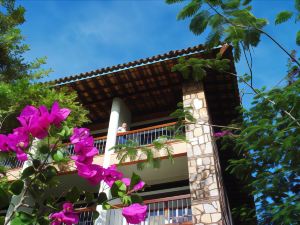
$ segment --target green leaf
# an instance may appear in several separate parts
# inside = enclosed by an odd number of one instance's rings
[[[142,197],[136,194],[132,194],[134,195],[131,195],[131,199],[132,203],[143,203],[143,201]]]
[[[39,152],[43,154],[48,154],[50,150],[48,146],[49,145],[43,144],[45,145],[40,146],[38,149]]]
[[[44,175],[47,179],[48,180],[49,180],[57,175],[58,171],[57,171],[56,167],[49,165],[51,166],[47,166],[44,171],[43,173]]]
[[[218,27],[224,22],[224,18],[218,14],[214,14],[216,15],[211,16],[208,21],[210,26],[214,29],[216,29]]]
[[[23,170],[21,178],[24,179],[25,179],[32,175],[36,172],[33,166],[30,166],[28,167]]]
[[[17,216],[15,216],[11,221],[10,225],[11,224],[12,225],[23,225],[24,224],[22,220]]]
[[[37,179],[44,183],[46,183],[47,180],[45,176],[43,176],[45,175],[41,173],[37,175]]]
[[[20,211],[22,212],[17,212],[12,220],[10,224],[13,225],[30,225],[34,224],[34,217],[31,215],[27,213]]]
[[[164,1],[168,4],[172,4],[182,2],[185,0],[166,0]]]
[[[70,191],[65,195],[67,196],[65,196],[67,200],[71,202],[75,202],[79,200],[80,196],[80,192],[78,188],[74,186],[75,187],[72,187]]]
[[[205,44],[209,47],[212,47],[210,48],[217,46],[220,42],[220,40],[224,32],[223,28],[221,26],[220,28],[209,33],[209,35],[207,36]]]
[[[127,188],[126,187],[126,186],[122,181],[118,180],[116,181],[115,181],[111,188],[111,191],[112,197],[120,197],[124,196],[125,193]]]
[[[5,222],[5,217],[4,216],[0,216],[0,225],[3,225]]]
[[[55,162],[59,162],[63,160],[64,158],[64,157],[63,153],[59,150],[57,152],[52,155],[52,157]]]
[[[206,10],[204,10],[202,11],[193,17],[193,19],[192,19],[189,27],[192,32],[197,35],[198,35],[202,34],[205,30],[207,26],[209,19],[209,17],[210,13]]]
[[[226,10],[227,9],[234,9],[238,8],[240,4],[240,0],[226,0],[228,1],[223,1],[223,4],[221,4],[221,7]]]
[[[41,161],[37,159],[34,159],[32,163],[33,163],[33,167],[36,169],[39,169],[37,168],[41,165]]]
[[[295,8],[296,8],[299,13],[300,11],[300,0],[295,0]]]
[[[102,204],[102,208],[105,210],[107,210],[111,209],[111,206],[107,201]]]
[[[248,5],[252,0],[243,0],[245,1],[241,4],[244,6]]]
[[[140,176],[133,172],[131,178],[130,186],[130,190],[132,190],[134,186],[140,182],[141,180]]]
[[[182,20],[188,17],[190,17],[196,13],[201,6],[201,1],[199,0],[192,0],[189,4],[182,9],[177,16],[178,21],[179,20]]]
[[[1,174],[5,175],[7,171],[7,168],[3,166],[0,166],[0,174]],[[3,159],[1,158],[0,158],[1,161]]]
[[[67,126],[65,124],[65,127],[64,125],[61,131],[62,132],[60,132],[57,134],[63,138],[67,138],[71,135],[73,130]]]
[[[1,187],[0,188],[0,209],[5,208],[7,208],[9,206],[10,198],[9,194]]]
[[[122,200],[122,204],[125,205],[129,205],[133,202],[131,202],[131,197],[127,195],[125,195],[120,199]]]
[[[109,200],[107,198],[107,196],[105,192],[101,192],[101,194],[100,192],[97,199],[97,203],[99,204],[103,204],[105,201]]]
[[[277,15],[275,20],[275,24],[277,25],[287,21],[288,20],[293,16],[293,12],[287,11],[283,11],[278,14]]]
[[[94,194],[90,192],[84,191],[85,199],[85,200],[87,203],[91,203],[94,199]]]
[[[43,216],[45,217],[39,217],[37,220],[38,224],[41,225],[49,225],[49,223],[50,221],[48,216]]]
[[[299,30],[296,35],[296,41],[297,45],[299,45],[300,47],[300,30]]]
[[[21,180],[17,180],[13,182],[10,186],[9,190],[15,195],[19,195],[22,191],[24,186],[24,182]]]
[[[99,216],[99,212],[97,211],[93,211],[93,215],[91,216],[93,216],[93,220],[96,220]]]

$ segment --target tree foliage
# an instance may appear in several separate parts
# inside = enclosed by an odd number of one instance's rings
[[[73,119],[69,121],[74,125],[80,125],[88,121],[86,116],[87,112],[77,100],[76,93],[65,88],[54,88],[45,83],[41,83],[39,79],[47,76],[51,70],[49,69],[42,69],[41,66],[46,63],[46,58],[38,58],[32,62],[26,62],[23,55],[29,50],[29,46],[24,43],[24,37],[21,33],[20,27],[25,21],[25,11],[24,7],[16,5],[14,0],[1,0],[0,3],[0,133],[9,132],[16,124],[15,115],[27,104],[38,106],[43,104],[49,107],[56,100],[60,102],[60,104],[71,109],[75,113],[72,115]]]
[[[273,37],[264,30],[268,23],[265,18],[258,18],[252,13],[251,0],[201,0],[197,1],[189,1],[186,6],[179,12],[177,19],[191,18],[190,29],[196,36],[202,34],[206,30],[210,30],[205,43],[209,49],[223,42],[230,43],[234,48],[234,58],[238,62],[242,56],[246,59],[250,74],[242,75],[235,74],[223,70],[226,75],[237,77],[239,81],[247,85],[254,95],[251,109],[241,109],[242,120],[235,121],[225,129],[229,131],[231,126],[239,129],[230,130],[233,134],[223,137],[222,145],[225,149],[232,148],[239,157],[231,159],[227,170],[247,184],[247,188],[252,192],[256,206],[255,210],[247,205],[242,205],[232,211],[246,224],[257,216],[258,224],[299,224],[300,210],[299,192],[300,188],[300,160],[300,142],[300,64],[295,51],[288,51]],[[252,67],[252,48],[256,47],[260,42],[261,35],[264,35],[288,57],[287,74],[277,86],[268,90],[266,88],[260,89],[255,88],[252,83],[253,72]],[[209,68],[217,70],[221,68],[215,65],[208,67],[211,61],[202,61],[198,69],[193,71],[193,62],[198,59],[180,60],[173,69],[181,73],[185,78],[190,77],[196,80],[204,79],[205,71]],[[273,22],[277,25],[294,20],[297,24],[300,19],[300,0],[295,0],[295,11],[280,11]],[[300,45],[300,31],[297,31],[296,44]],[[165,1],[169,4],[177,3],[177,1]]]

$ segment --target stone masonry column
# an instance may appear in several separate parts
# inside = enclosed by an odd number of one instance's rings
[[[204,84],[195,82],[193,83],[185,83],[183,86],[183,101],[184,107],[192,107],[192,114],[197,121],[197,124],[190,124],[186,126],[187,150],[188,165],[190,189],[191,193],[191,199],[193,219],[193,223],[196,225],[224,225],[224,219],[221,214],[220,193],[221,193],[219,180],[222,178],[217,177],[216,164],[218,155],[213,153],[218,150],[212,140],[212,131],[211,127],[205,124],[209,123],[209,118],[203,85]]]

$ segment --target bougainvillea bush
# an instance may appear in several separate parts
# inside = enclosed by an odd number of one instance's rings
[[[12,225],[21,224],[49,224],[53,225],[64,224],[77,224],[79,220],[79,213],[74,208],[74,204],[80,199],[84,199],[86,206],[94,208],[97,205],[102,205],[102,209],[106,209],[122,208],[122,214],[126,219],[128,223],[137,224],[146,219],[147,206],[142,205],[142,199],[136,192],[144,188],[145,184],[138,175],[133,174],[131,178],[125,178],[115,165],[105,168],[99,165],[93,163],[93,158],[98,154],[98,149],[94,147],[94,140],[87,128],[71,128],[66,125],[66,121],[72,110],[65,108],[60,108],[58,102],[54,102],[50,110],[45,106],[36,107],[32,106],[26,106],[17,118],[20,123],[20,127],[14,129],[12,133],[4,135],[0,133],[0,150],[6,154],[11,154],[16,155],[17,159],[21,161],[27,161],[20,177],[16,180],[4,188],[4,184],[0,186],[1,202],[0,209],[6,204],[8,206],[10,201],[9,194],[18,195],[20,199],[17,204],[9,206],[14,207],[11,214],[7,216],[6,220],[4,224],[11,222]],[[86,179],[92,185],[106,184],[110,189],[110,200],[105,192],[100,192],[96,199],[93,194],[86,191],[79,190],[75,187],[62,193],[61,196],[51,196],[47,190],[59,186],[59,182],[57,178],[58,170],[52,162],[57,163],[64,162],[68,160],[73,160],[79,177]],[[64,154],[63,148],[66,142],[70,142],[74,147],[75,155],[68,157]],[[112,199],[120,199],[120,204],[117,206],[109,204]],[[3,175],[1,182],[4,183],[6,179]],[[34,203],[28,201],[29,197],[34,200]],[[99,216],[95,211],[94,216]],[[10,171],[1,172],[6,174]]]

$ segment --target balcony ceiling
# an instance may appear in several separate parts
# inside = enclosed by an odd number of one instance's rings
[[[89,117],[93,123],[104,123],[108,121],[113,97],[121,97],[127,104],[132,113],[132,118],[135,119],[146,115],[165,114],[160,116],[166,116],[176,108],[176,104],[182,100],[182,86],[183,80],[181,74],[170,71],[177,62],[178,58],[182,56],[189,57],[203,57],[208,58],[220,51],[220,48],[214,49],[212,53],[208,54],[203,52],[203,46],[199,45],[191,48],[174,51],[164,54],[124,64],[89,72],[75,76],[60,79],[54,81],[57,86],[62,85],[69,87],[77,92],[80,101],[90,112]],[[212,117],[216,124],[223,124],[229,121],[236,116],[234,109],[239,103],[239,99],[237,82],[235,78],[216,73],[212,71],[208,71],[208,76],[205,78],[204,83],[208,103]],[[230,48],[225,51],[225,57],[232,59],[231,50]],[[234,73],[234,67],[232,63],[232,70]]]

